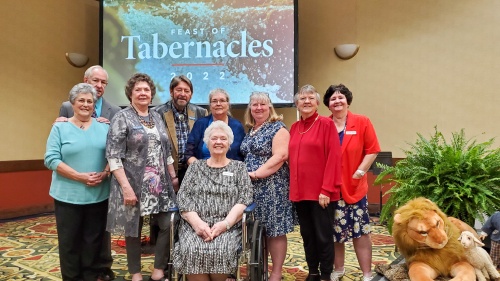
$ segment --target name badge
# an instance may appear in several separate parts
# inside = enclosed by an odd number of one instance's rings
[[[222,173],[224,174],[222,175],[227,176],[231,176],[232,178],[233,174],[232,172],[228,172],[226,171]]]
[[[345,134],[348,135],[355,135],[358,133],[355,131],[346,131]]]

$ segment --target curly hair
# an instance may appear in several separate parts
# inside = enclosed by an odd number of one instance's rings
[[[149,86],[151,91],[151,100],[153,100],[155,96],[156,92],[156,88],[154,83],[150,76],[146,74],[142,73],[135,73],[127,82],[125,88],[125,93],[129,101],[131,101],[132,92],[135,86],[138,82],[144,82],[148,83]]]

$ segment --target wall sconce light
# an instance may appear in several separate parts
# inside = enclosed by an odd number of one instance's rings
[[[81,67],[85,66],[88,62],[89,58],[85,55],[77,53],[66,53],[66,58],[69,63],[73,66],[77,67]]]
[[[359,49],[359,45],[355,44],[341,44],[334,47],[335,54],[340,58],[346,60],[347,60],[355,56],[357,53]]]

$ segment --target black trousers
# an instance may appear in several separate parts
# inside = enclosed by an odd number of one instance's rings
[[[54,200],[55,206],[56,227],[58,234],[60,268],[63,281],[84,280],[95,281],[99,272],[99,268],[98,261],[105,232],[108,204],[107,200],[102,202],[92,204],[78,205]]]
[[[111,234],[107,231],[105,231],[105,233],[103,237],[102,245],[96,265],[100,270],[100,271],[105,273],[111,271],[111,267],[113,262],[113,260],[111,252]]]
[[[161,269],[165,269],[168,264],[170,251],[169,247],[170,233],[170,214],[173,212],[162,212],[158,214],[152,215],[157,222],[160,229],[156,240],[154,264],[154,268]],[[141,272],[141,231],[143,223],[143,218],[141,217],[139,224],[139,236],[135,237],[125,236],[126,245],[127,259],[129,273],[133,274]]]
[[[329,280],[333,269],[334,253],[333,230],[333,224],[334,212],[337,202],[331,202],[325,210],[319,205],[318,201],[300,201],[295,203],[300,227],[300,231],[303,241],[306,260],[309,268],[309,274],[320,274],[322,280]]]

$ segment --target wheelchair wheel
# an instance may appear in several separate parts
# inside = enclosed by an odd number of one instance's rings
[[[249,273],[250,281],[268,281],[268,261],[266,239],[266,235],[264,226],[259,222],[261,221],[256,220],[253,225],[251,241],[251,252],[249,266],[250,271]]]

